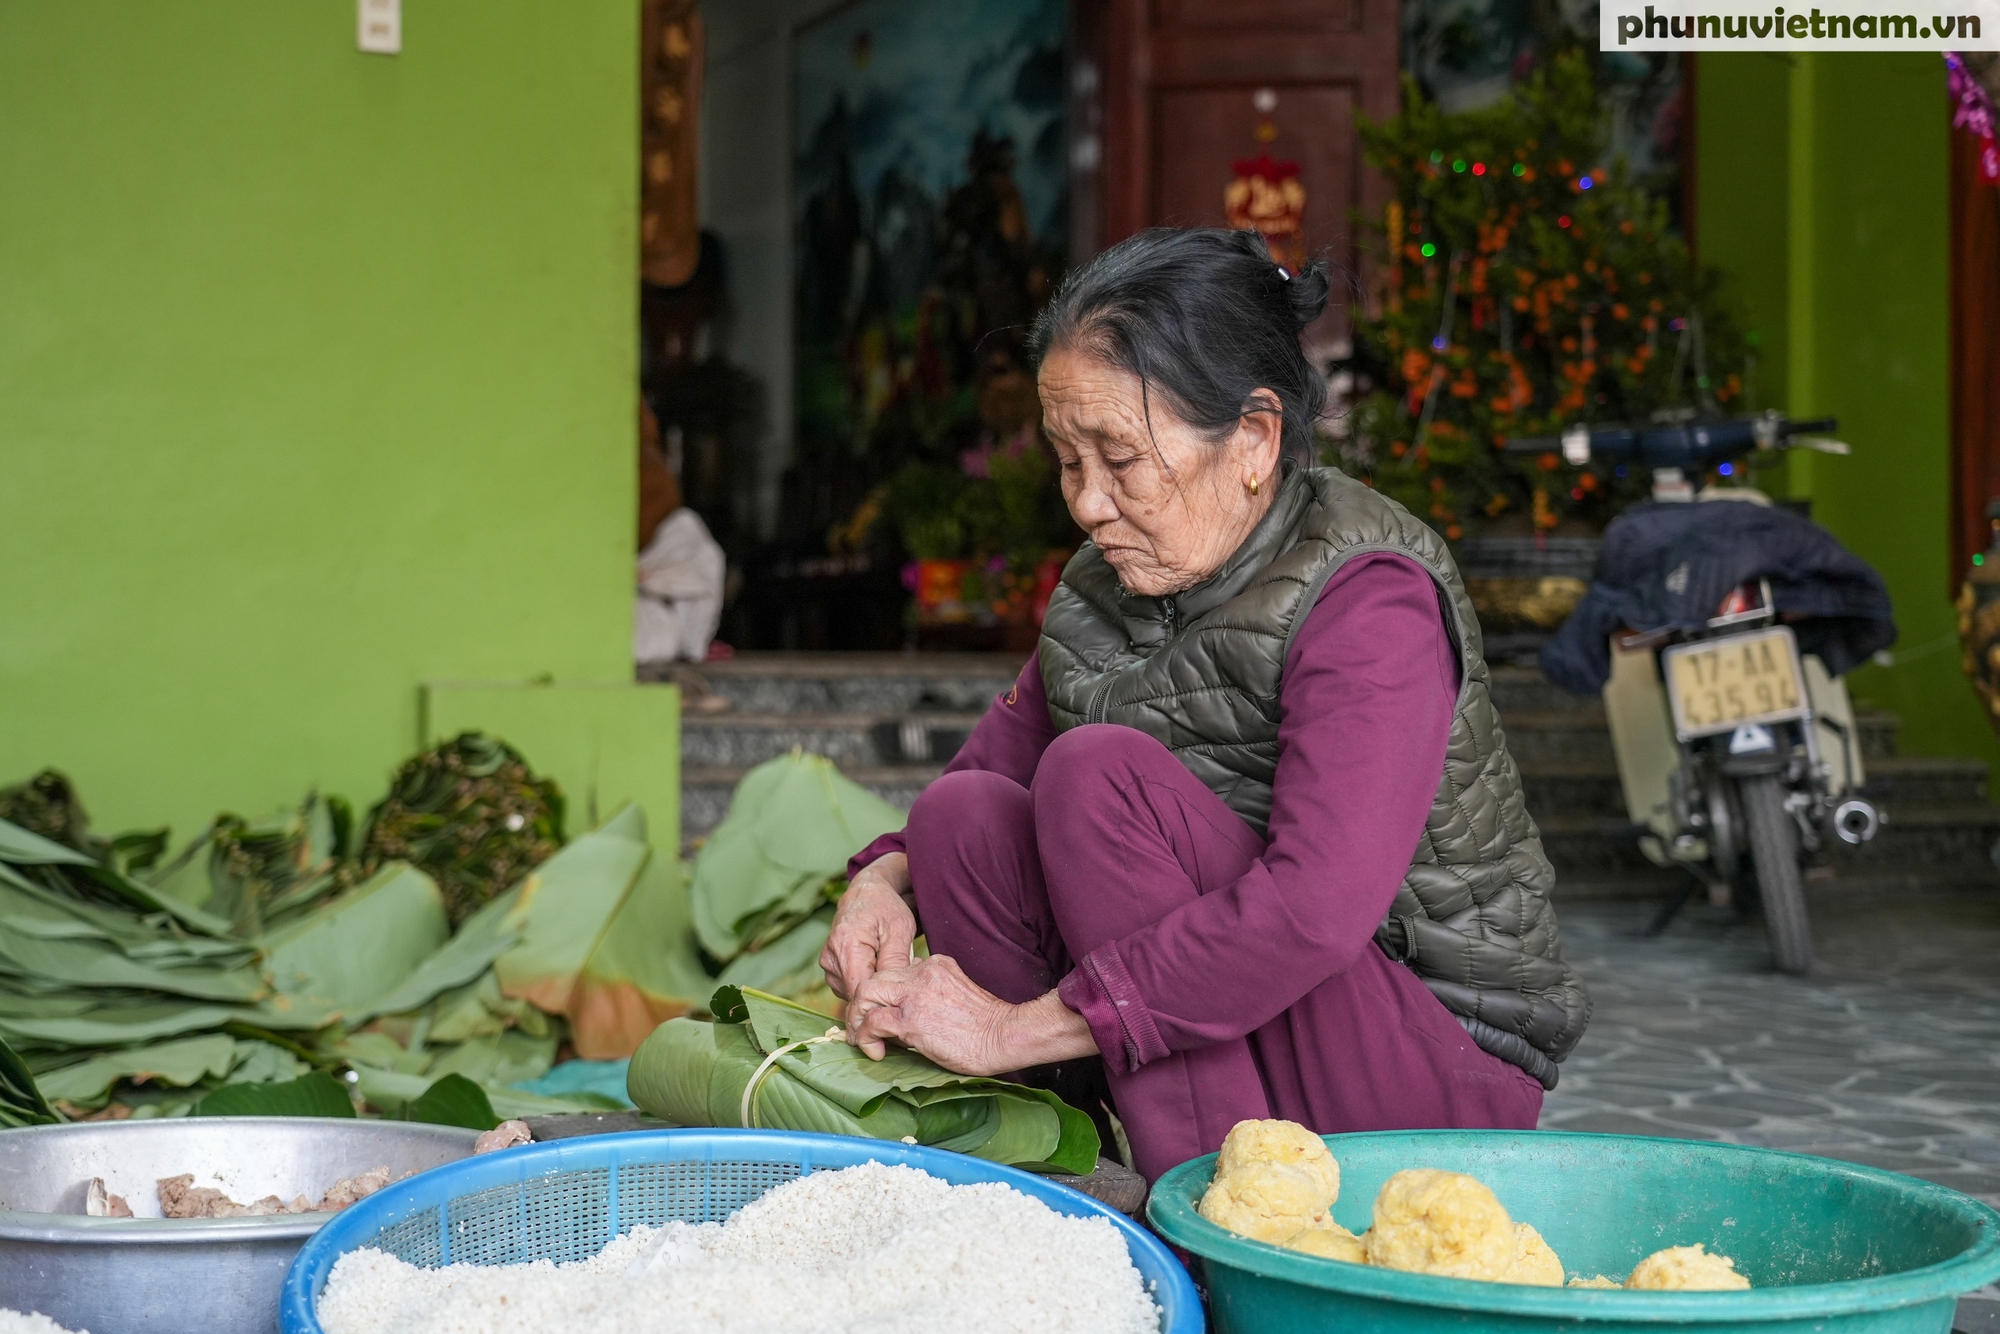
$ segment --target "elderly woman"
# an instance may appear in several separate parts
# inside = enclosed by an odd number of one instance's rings
[[[1547,863],[1491,700],[1477,622],[1444,542],[1401,507],[1337,472],[1280,460],[1310,458],[1323,384],[1300,350],[1299,332],[1323,311],[1330,283],[1322,266],[1288,275],[1250,231],[1145,232],[1101,254],[1067,281],[1035,327],[1040,396],[1069,511],[1089,536],[1050,602],[1038,651],[946,771],[916,802],[906,829],[859,853],[821,964],[847,1006],[848,1039],[873,1056],[895,1041],[963,1074],[1001,1074],[1101,1055],[1115,1110],[1145,1177],[1215,1148],[1238,1119],[1283,1116],[1323,1132],[1422,1127],[1529,1128],[1588,1017],[1587,996],[1559,949]],[[933,953],[911,962],[919,931]]]

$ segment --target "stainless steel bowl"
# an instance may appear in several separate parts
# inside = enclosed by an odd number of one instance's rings
[[[317,1197],[337,1180],[386,1165],[397,1176],[469,1157],[477,1133],[459,1128],[373,1120],[272,1117],[99,1122],[0,1131],[0,1307],[40,1312],[67,1328],[99,1334],[273,1334],[283,1276],[300,1245],[333,1214],[176,1221],[160,1217],[156,1180],[186,1173],[246,1204],[268,1195]],[[84,1198],[92,1177],[102,1177],[111,1192],[125,1197],[138,1217],[127,1219],[84,1217]]]

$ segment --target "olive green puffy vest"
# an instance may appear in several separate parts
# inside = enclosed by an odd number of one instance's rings
[[[1462,681],[1437,794],[1402,886],[1375,940],[1390,956],[1411,966],[1481,1047],[1554,1087],[1557,1065],[1580,1039],[1591,1009],[1582,981],[1562,957],[1550,894],[1554,882],[1495,708],[1477,620],[1445,542],[1398,504],[1333,469],[1289,470],[1270,511],[1215,576],[1193,589],[1164,599],[1128,596],[1096,546],[1087,544],[1069,563],[1044,619],[1039,657],[1051,715],[1060,731],[1090,722],[1129,726],[1153,736],[1261,835],[1266,832],[1278,759],[1281,676],[1291,642],[1327,581],[1353,556],[1388,550],[1413,558],[1432,574],[1459,659]]]

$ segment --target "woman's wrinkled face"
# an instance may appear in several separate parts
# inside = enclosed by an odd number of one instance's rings
[[[1209,578],[1238,547],[1269,507],[1276,490],[1282,424],[1275,395],[1259,389],[1272,410],[1247,412],[1230,436],[1219,442],[1206,438],[1176,415],[1157,392],[1150,395],[1150,431],[1139,378],[1089,353],[1058,346],[1043,359],[1038,381],[1045,430],[1059,458],[1063,494],[1072,517],[1104,554],[1127,593],[1155,597],[1184,590]],[[1253,475],[1260,482],[1254,495],[1248,486]]]

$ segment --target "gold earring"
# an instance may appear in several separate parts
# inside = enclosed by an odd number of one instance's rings
[[[1252,474],[1249,479],[1247,486],[1249,492],[1252,496],[1256,496],[1259,491],[1259,479],[1257,475]]]

